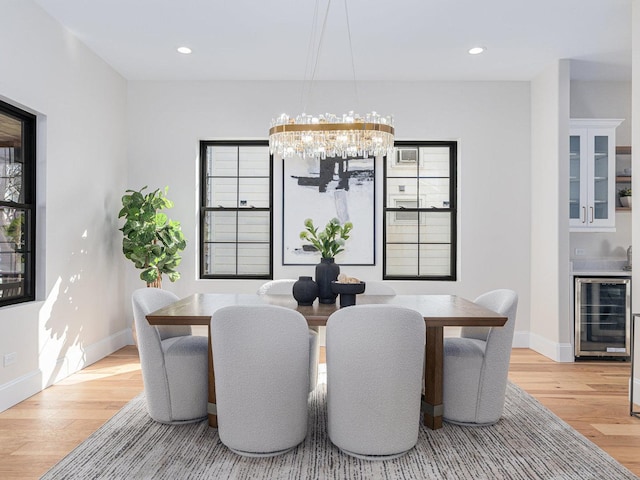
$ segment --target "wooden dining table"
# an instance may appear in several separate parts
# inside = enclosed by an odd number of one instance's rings
[[[361,295],[357,297],[357,304],[383,304],[400,306],[417,311],[423,316],[426,326],[424,391],[422,402],[424,425],[432,429],[442,428],[443,404],[442,400],[443,360],[443,349],[444,327],[480,326],[493,327],[503,326],[508,321],[506,317],[463,298],[452,295]],[[193,294],[147,315],[146,318],[151,325],[206,325],[210,327],[211,316],[220,308],[233,305],[254,305],[269,304],[282,306],[296,310],[305,317],[309,326],[325,326],[329,316],[340,308],[338,304],[321,304],[316,300],[312,306],[299,306],[291,295],[223,294]],[[210,426],[217,427],[215,380],[215,370],[211,346],[211,337],[209,328],[208,410]]]

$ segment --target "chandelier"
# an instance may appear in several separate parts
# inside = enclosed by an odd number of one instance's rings
[[[269,133],[269,141],[271,153],[283,158],[289,158],[293,156],[324,158],[329,157],[340,157],[392,155],[394,147],[394,129],[392,116],[381,116],[374,112],[361,116],[351,111],[340,116],[328,113],[324,115],[315,116],[303,114],[291,119],[286,113],[273,120]]]
[[[298,156],[304,158],[310,157],[324,159],[328,157],[359,157],[393,155],[394,149],[394,135],[393,116],[382,116],[374,111],[361,116],[350,110],[347,114],[337,115],[328,113],[315,116],[303,113],[295,117],[284,114],[272,120],[269,132],[269,141],[270,153],[284,159]],[[311,85],[314,79],[331,0],[328,0],[313,71]],[[347,0],[344,1],[346,20],[354,81],[355,86],[355,71],[347,6]],[[316,1],[316,16],[319,0]],[[317,22],[314,15],[314,29]]]

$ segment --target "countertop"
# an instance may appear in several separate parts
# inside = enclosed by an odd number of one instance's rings
[[[571,275],[576,276],[609,276],[630,277],[632,273],[631,270],[626,270],[623,268],[627,266],[627,259],[597,259],[577,260],[575,259],[571,261]]]

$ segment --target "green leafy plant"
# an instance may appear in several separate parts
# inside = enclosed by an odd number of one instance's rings
[[[632,193],[631,188],[625,188],[627,189],[623,189],[619,190],[619,196],[621,197],[625,197],[632,196]]]
[[[23,242],[23,228],[25,219],[25,215],[16,215],[8,224],[3,226],[4,233],[7,238],[14,243],[16,249],[21,249]]]
[[[7,224],[2,226],[3,232],[6,238],[14,245],[10,247],[14,253],[22,253],[24,246],[24,237],[25,215],[16,213],[16,216]],[[22,264],[24,264],[26,260],[24,254],[17,255],[18,261]]]
[[[177,269],[181,261],[180,252],[186,248],[186,242],[179,221],[170,220],[161,210],[174,207],[174,203],[165,197],[169,187],[165,187],[164,192],[158,189],[150,193],[145,193],[146,186],[138,191],[128,190],[122,198],[123,206],[119,213],[118,218],[125,217],[125,225],[120,229],[123,233],[123,252],[126,258],[130,259],[138,269],[143,269],[139,277],[149,285],[161,287],[162,274],[166,274],[172,283],[181,277]]]
[[[310,242],[321,254],[323,258],[333,258],[338,254],[343,251],[346,240],[348,240],[350,231],[354,228],[352,222],[345,222],[343,226],[337,218],[331,219],[326,225],[323,231],[318,232],[318,228],[314,227],[313,221],[309,218],[304,221],[305,229],[300,234],[300,238]]]

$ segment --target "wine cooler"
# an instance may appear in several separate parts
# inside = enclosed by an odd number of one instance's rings
[[[629,358],[630,352],[631,290],[631,280],[627,277],[604,277],[600,278],[586,277],[575,277],[575,359],[594,357],[616,357]]]

